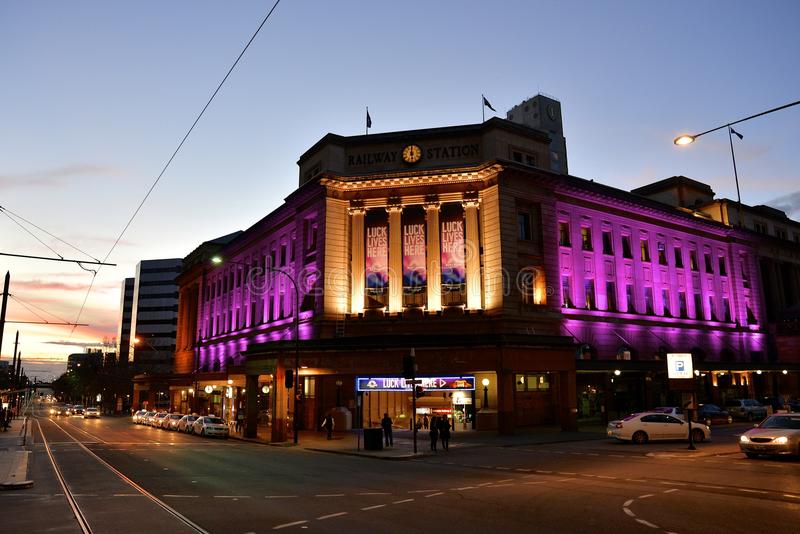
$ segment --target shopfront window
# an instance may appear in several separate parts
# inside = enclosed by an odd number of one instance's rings
[[[521,392],[529,392],[538,391],[542,392],[550,390],[550,373],[529,373],[524,374],[516,374],[516,391]]]

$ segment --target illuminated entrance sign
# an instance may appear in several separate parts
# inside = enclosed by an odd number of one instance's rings
[[[468,391],[475,390],[475,380],[474,376],[460,376],[456,377],[417,377],[417,383],[427,391]],[[362,392],[367,391],[412,391],[412,385],[411,380],[399,377],[357,377],[357,390]]]

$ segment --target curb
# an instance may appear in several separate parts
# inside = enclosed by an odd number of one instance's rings
[[[24,489],[32,487],[35,481],[26,479],[27,477],[29,459],[31,454],[31,451],[14,451],[24,453],[22,454],[17,454],[16,463],[12,468],[8,477],[4,482],[0,483],[0,490],[7,490]]]
[[[416,455],[412,454],[401,456],[377,456],[365,453],[354,451],[348,451],[307,447],[306,450],[325,453],[335,454],[379,460],[390,461],[405,461],[434,456],[433,454],[418,454]]]

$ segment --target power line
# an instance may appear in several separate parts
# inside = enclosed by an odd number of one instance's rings
[[[27,308],[41,319],[46,320],[31,310],[28,306],[35,308],[46,314],[51,316],[59,320],[64,322],[68,322],[67,320],[52,313],[30,302],[28,302],[13,294],[9,292],[9,297],[21,304]]]
[[[50,236],[62,243],[77,251],[98,262],[101,261],[90,254],[86,252],[66,241],[53,234],[45,229],[26,219],[20,215],[11,211],[3,206],[0,206],[0,211],[6,212],[7,216],[10,214],[19,219]]]
[[[208,100],[154,181],[128,221],[114,242],[106,255],[102,262],[106,262],[134,220],[168,168],[184,144],[195,127],[247,50],[279,4],[281,0],[276,0],[274,4],[259,25]],[[74,323],[78,323],[82,314],[97,275],[95,272],[82,305]],[[74,326],[70,334],[74,333],[75,327]]]
[[[82,264],[91,265],[95,265],[116,266],[116,264],[99,262],[83,260],[61,258],[53,258],[40,256],[17,254],[0,252],[0,256],[6,256],[31,259],[55,261],[73,263],[75,263],[85,270],[90,270],[82,267]]]
[[[26,232],[30,235],[40,243],[62,259],[64,258],[60,254],[47,244],[16,220],[8,213],[4,209],[0,209],[0,211],[14,223],[19,226],[22,230]]]

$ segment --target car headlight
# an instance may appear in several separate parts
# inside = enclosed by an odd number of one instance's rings
[[[741,435],[740,438],[740,442],[745,443],[749,443],[750,441],[749,437],[745,435]]]
[[[780,444],[784,444],[788,443],[788,438],[784,436],[776,438],[773,441],[773,443]]]

